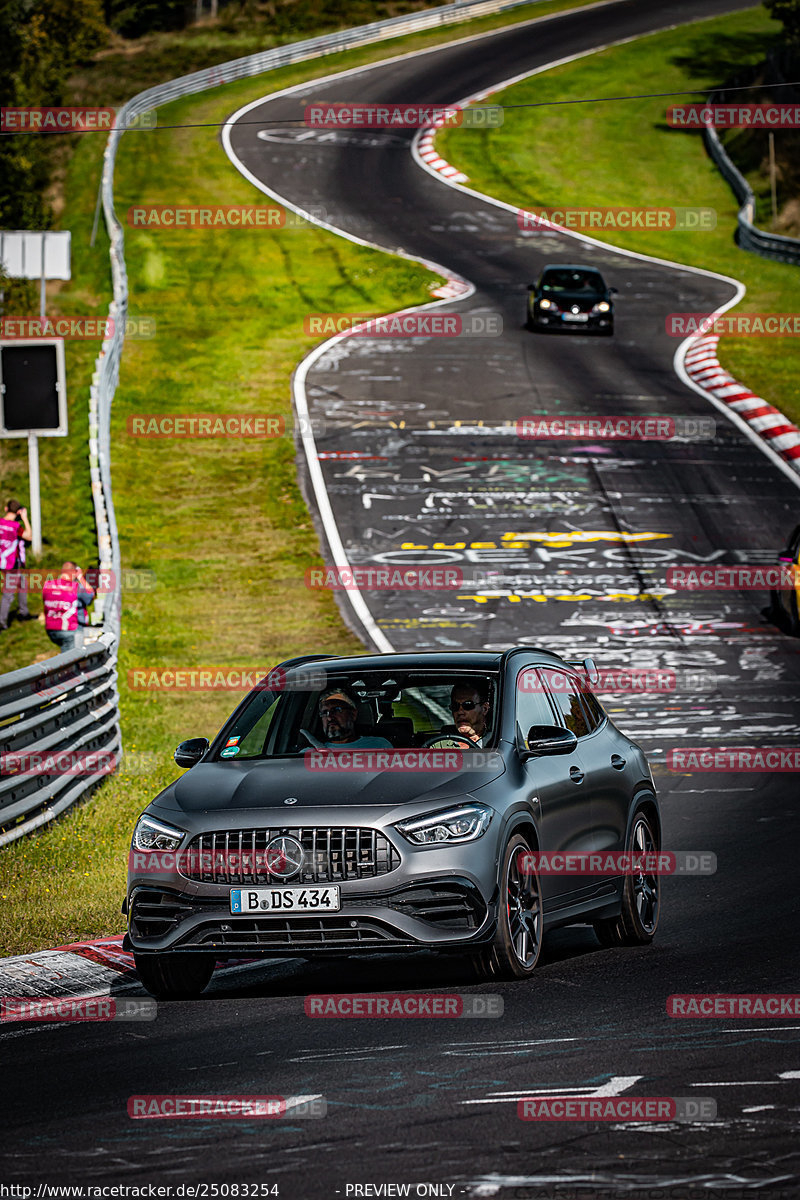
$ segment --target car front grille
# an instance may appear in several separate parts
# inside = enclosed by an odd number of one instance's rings
[[[138,939],[150,939],[162,937],[172,932],[183,920],[192,915],[194,910],[191,902],[169,892],[141,888],[136,890],[131,897],[130,922],[131,933]]]
[[[195,837],[181,858],[180,873],[193,882],[233,885],[288,883],[296,884],[333,883],[374,878],[388,874],[400,865],[400,855],[384,835],[374,829],[353,827],[286,827],[209,832]],[[303,861],[300,871],[290,877],[274,874],[267,867],[267,848],[270,842],[282,836],[293,838],[303,847]]]
[[[357,950],[372,946],[389,950],[416,947],[416,942],[377,922],[364,917],[356,919],[341,917],[237,920],[234,925],[220,921],[194,930],[180,942],[180,948],[201,947],[212,948],[218,952],[226,950],[244,952],[250,949],[280,951],[317,950]]]
[[[477,890],[459,885],[438,884],[433,886],[417,886],[392,895],[386,901],[389,907],[416,919],[423,920],[446,929],[467,930],[478,928],[486,917],[486,906]]]

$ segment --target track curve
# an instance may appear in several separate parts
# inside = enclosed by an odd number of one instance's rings
[[[665,998],[675,992],[790,992],[798,969],[795,798],[791,776],[676,776],[660,771],[667,847],[714,851],[720,865],[715,877],[667,881],[663,923],[654,947],[622,952],[601,950],[588,929],[556,932],[532,984],[475,985],[457,964],[426,959],[266,967],[246,985],[220,977],[199,1003],[163,1005],[152,1026],[103,1025],[0,1030],[8,1092],[2,1172],[6,1182],[209,1184],[222,1181],[276,1188],[283,1200],[327,1200],[398,1185],[437,1184],[439,1196],[575,1197],[796,1194],[800,1178],[796,1141],[798,1028],[796,1021],[670,1021]],[[524,239],[493,206],[443,187],[413,164],[409,136],[281,143],[258,138],[258,124],[233,127],[230,145],[248,171],[299,209],[322,204],[353,235],[442,264],[476,286],[460,308],[503,315],[502,339],[356,344],[317,355],[306,370],[309,411],[329,423],[320,454],[364,454],[362,461],[322,457],[318,465],[349,561],[449,561],[502,574],[470,599],[377,594],[365,598],[367,623],[351,608],[348,619],[368,638],[370,620],[394,646],[503,645],[526,638],[616,665],[654,665],[711,672],[708,691],[619,701],[614,716],[656,759],[686,741],[768,743],[797,738],[797,646],[760,621],[757,596],[645,600],[671,561],[749,561],[769,552],[797,509],[795,485],[732,425],[720,423],[716,441],[565,448],[515,443],[510,422],[530,411],[643,413],[706,418],[709,405],[676,378],[661,318],[668,303],[695,310],[731,299],[733,284],[638,261],[607,248],[582,248],[620,290],[618,335],[612,340],[534,338],[521,328],[525,285],[545,258],[573,257],[575,242],[561,236]],[[747,5],[721,0],[652,4],[625,0],[358,72],[349,78],[358,99],[451,101],[492,82],[609,40]],[[718,1119],[688,1126],[560,1125],[516,1121],[515,1098],[550,1090],[715,1098]],[[501,994],[505,1016],[492,1023],[308,1021],[302,1011],[307,992],[412,990]],[[319,1122],[130,1122],[124,1106],[133,1093],[324,1094],[329,1117]],[[271,131],[299,116],[303,97],[297,92],[256,106]],[[341,99],[342,83],[308,84],[305,95]],[[623,604],[612,596],[622,590],[640,597]],[[556,590],[567,599],[525,597]]]

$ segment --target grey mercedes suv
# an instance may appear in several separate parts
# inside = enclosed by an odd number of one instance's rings
[[[659,851],[662,825],[652,775],[643,750],[615,727],[589,688],[594,665],[569,663],[544,650],[520,646],[506,651],[303,657],[284,662],[244,699],[210,744],[204,737],[183,742],[174,755],[179,766],[191,768],[156,797],[137,821],[130,850],[126,940],[143,985],[158,998],[186,998],[201,993],[219,960],[263,955],[303,957],[434,950],[469,957],[484,977],[525,978],[536,968],[545,930],[569,924],[591,924],[604,946],[650,943],[658,923],[660,894],[658,874],[581,875],[538,871],[536,852]]]

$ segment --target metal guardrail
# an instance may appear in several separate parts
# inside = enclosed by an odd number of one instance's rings
[[[732,189],[741,206],[737,218],[736,243],[742,248],[768,258],[796,265],[800,264],[800,240],[767,232],[754,225],[756,210],[755,196],[745,177],[741,174],[727,154],[712,124],[704,124],[703,136],[707,151]],[[722,93],[717,93],[709,98],[709,103],[722,102]]]
[[[105,633],[87,648],[70,651],[33,666],[0,676],[0,743],[4,769],[0,778],[0,847],[50,821],[103,779],[108,770],[97,770],[85,775],[77,773],[90,755],[119,755],[121,746],[119,729],[115,634]],[[8,765],[11,756],[17,760],[18,771]]]
[[[468,0],[289,44],[205,69],[148,89],[132,98],[117,112],[117,126],[110,134],[104,153],[101,191],[105,221],[109,235],[113,298],[108,311],[113,320],[112,335],[103,342],[92,378],[89,403],[89,455],[100,568],[113,572],[114,590],[98,594],[94,604],[94,621],[102,620],[104,632],[97,642],[80,651],[72,651],[0,677],[0,745],[4,752],[88,753],[95,750],[121,753],[116,668],[120,626],[120,552],[112,495],[110,461],[110,414],[118,379],[128,307],[128,289],[123,230],[114,212],[114,166],[120,138],[136,117],[170,101],[291,64],[388,39],[539,3],[543,0]],[[0,847],[29,832],[61,813],[106,777],[99,773],[83,777],[67,776],[0,777]]]

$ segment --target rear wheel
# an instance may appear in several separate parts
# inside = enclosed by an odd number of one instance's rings
[[[214,955],[196,954],[162,953],[164,954],[140,955],[134,954],[134,961],[140,981],[147,991],[160,1000],[192,999],[200,995],[212,977],[215,962]]]
[[[639,873],[625,875],[622,898],[622,910],[619,917],[595,921],[592,926],[602,946],[610,947],[649,944],[653,939],[660,915],[660,883],[658,874]],[[633,853],[655,853],[660,849],[653,824],[643,811],[639,809],[634,817],[626,849]]]
[[[531,854],[531,848],[522,835],[513,835],[506,844],[499,874],[498,927],[493,943],[476,956],[474,962],[479,975],[485,978],[523,979],[531,975],[537,964],[541,951],[543,920],[541,893],[538,875],[529,859],[526,865],[519,860]]]

